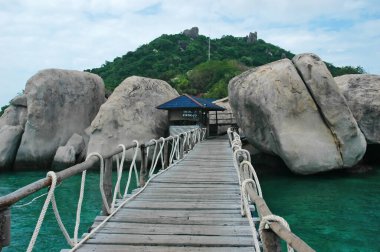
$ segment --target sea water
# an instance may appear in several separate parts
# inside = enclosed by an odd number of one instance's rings
[[[263,196],[272,212],[286,219],[292,231],[317,251],[380,251],[380,167],[376,167],[371,171],[365,174],[350,174],[343,171],[339,171],[309,176],[297,176],[288,172],[272,174],[261,174],[260,180],[263,191]]]
[[[3,249],[4,252],[25,251],[28,245],[43,205],[46,198],[46,194],[30,203],[34,198],[47,192],[47,188],[42,190],[22,200],[14,205],[11,210],[11,245]],[[58,208],[63,222],[68,230],[70,237],[73,237],[77,206],[79,195],[81,179],[81,173],[75,176],[66,180],[56,188],[55,195]],[[101,213],[102,201],[99,186],[99,172],[87,171],[79,233],[78,234],[79,240],[83,233],[86,233],[93,223],[95,217]],[[63,248],[70,248],[59,228],[50,204],[33,251],[59,251]],[[26,172],[0,173],[0,196],[7,194],[29,183],[33,182],[46,176],[46,172],[39,171],[37,172]],[[133,189],[137,188],[135,176],[133,174],[129,192]],[[121,190],[123,193],[128,173],[124,172]],[[116,182],[116,173],[112,180]]]
[[[308,176],[297,176],[289,172],[271,173],[264,173],[259,176],[265,200],[273,213],[286,219],[290,226],[291,230],[317,251],[380,251],[380,167],[365,174],[349,174],[342,172],[338,172]],[[12,245],[4,249],[5,252],[16,251],[25,251],[31,237],[46,196],[41,197],[29,205],[21,206],[37,196],[48,191],[45,189],[17,203],[12,209]],[[76,207],[80,185],[81,176],[78,175],[63,182],[56,190],[57,203],[63,220],[71,236],[74,230]],[[99,172],[88,172],[86,181],[79,237],[91,226],[95,217],[100,213],[101,205],[101,198],[99,190]],[[50,206],[36,243],[35,251],[59,251],[63,248],[69,248],[58,226]],[[0,173],[0,195],[5,195],[27,184],[46,176],[46,172],[16,172],[14,173]],[[131,187],[136,188],[136,180]]]

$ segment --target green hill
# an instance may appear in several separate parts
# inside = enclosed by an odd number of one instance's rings
[[[181,93],[198,94],[208,97],[220,98],[227,96],[227,89],[228,81],[248,68],[262,65],[286,57],[290,59],[295,55],[288,51],[259,39],[253,43],[248,43],[246,37],[223,36],[222,38],[210,40],[211,61],[208,61],[208,46],[209,42],[208,38],[202,35],[192,38],[183,34],[168,35],[164,34],[147,44],[141,46],[133,52],[129,52],[123,56],[115,58],[112,62],[107,61],[101,67],[87,70],[88,71],[100,75],[104,80],[107,89],[111,91],[127,77],[136,75],[165,80],[169,83]],[[364,73],[362,67],[352,67],[348,66],[340,68],[327,63],[327,65],[334,76],[350,73]]]

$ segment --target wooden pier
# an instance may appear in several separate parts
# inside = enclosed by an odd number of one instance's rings
[[[165,172],[154,178],[145,189],[135,198],[124,205],[111,219],[76,251],[253,251],[253,244],[252,233],[247,219],[242,217],[240,213],[240,191],[237,172],[234,167],[232,154],[227,137],[211,139],[200,143],[182,160]],[[106,216],[97,216],[92,228],[96,227]]]

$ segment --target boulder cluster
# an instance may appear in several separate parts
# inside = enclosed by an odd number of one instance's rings
[[[352,167],[360,161],[365,153],[367,143],[379,143],[379,120],[380,84],[378,76],[362,75],[351,75],[339,77],[334,79],[323,61],[317,56],[313,54],[301,54],[295,56],[292,60],[284,59],[249,70],[231,80],[229,84],[229,99],[238,124],[251,144],[261,151],[279,156],[293,172],[301,174],[308,174],[335,169]]]
[[[362,158],[366,151],[367,144],[380,144],[380,76],[366,74],[341,76],[334,79],[323,61],[315,54],[301,54],[295,56],[292,60],[284,59],[249,70],[232,79],[229,84],[229,97],[215,102],[227,108],[224,114],[219,114],[219,119],[228,119],[232,110],[236,122],[255,150],[279,156],[293,172],[300,174],[309,174],[336,169],[354,167]],[[25,92],[12,100],[0,119],[0,170],[51,169],[62,169],[81,161],[91,152],[106,154],[115,149],[121,143],[128,145],[135,139],[141,143],[164,135],[168,127],[166,112],[155,109],[157,106],[179,95],[166,81],[134,76],[125,79],[106,100],[104,81],[97,75],[85,72],[53,69],[39,71],[26,82]],[[189,33],[194,34],[198,31],[193,28]],[[132,153],[127,153],[127,157],[132,158]]]
[[[90,152],[94,151],[103,153],[116,148],[119,143],[127,144],[134,140],[145,141],[149,138],[156,138],[162,136],[166,127],[166,116],[162,111],[158,111],[154,108],[169,99],[176,97],[179,94],[164,81],[137,77],[130,77],[120,84],[113,94],[106,100],[103,80],[97,75],[85,72],[54,69],[47,69],[39,72],[30,78],[27,82],[24,93],[14,98],[0,119],[0,170],[51,169],[62,169],[81,161]]]

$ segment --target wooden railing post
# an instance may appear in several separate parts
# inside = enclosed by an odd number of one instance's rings
[[[112,160],[113,162],[112,157],[105,159],[105,164],[103,178],[103,187],[106,198],[109,206],[111,205],[112,201]],[[104,215],[108,215],[106,206],[103,203],[102,208],[102,214]]]
[[[179,138],[179,145],[180,143],[179,150],[179,158],[180,160],[183,159],[184,155],[184,147],[185,149],[183,142],[184,144],[185,139],[184,135],[180,135]]]
[[[0,252],[1,252],[2,248],[10,245],[11,239],[11,213],[10,208],[6,208],[4,209],[0,209]]]
[[[161,168],[166,169],[169,165],[169,141],[165,141],[164,146],[163,152],[164,158],[164,167]]]
[[[280,238],[270,229],[264,229],[262,233],[262,243],[264,252],[280,252],[282,251],[281,248]]]
[[[140,147],[141,157],[141,161],[140,176],[139,183],[141,187],[144,187],[146,182],[146,178],[148,171],[147,172],[148,160],[147,151],[147,147],[144,147],[146,146],[142,144]]]

